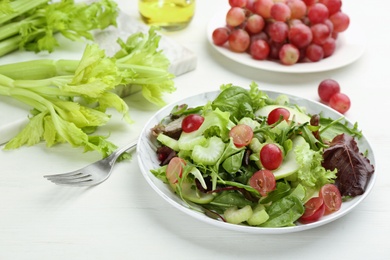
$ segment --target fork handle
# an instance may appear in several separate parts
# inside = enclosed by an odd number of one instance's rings
[[[129,150],[137,146],[137,140],[136,140],[132,142],[131,142],[116,150],[105,159],[108,160],[110,164],[111,165],[116,162],[116,161],[120,155]]]

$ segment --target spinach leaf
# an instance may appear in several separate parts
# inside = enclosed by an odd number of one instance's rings
[[[244,156],[245,150],[241,150],[240,152],[232,155],[225,160],[222,164],[222,166],[228,173],[233,174],[237,172],[241,167],[243,158]]]
[[[291,187],[288,182],[284,181],[278,181],[276,185],[276,189],[272,191],[265,197],[260,200],[260,201],[261,204],[265,204],[269,203],[273,201],[276,201],[289,194],[291,190]]]
[[[294,222],[298,220],[304,212],[304,206],[301,200],[297,196],[291,195],[293,196],[286,196],[279,200],[274,202],[267,208],[267,212],[270,218],[260,226],[264,227],[276,227],[295,226]]]
[[[239,119],[247,116],[252,118],[254,113],[252,105],[252,100],[248,90],[241,87],[236,86],[232,86],[223,90],[216,98],[212,103],[212,108],[214,109],[218,108],[222,111],[230,113],[230,118],[232,121],[236,121]]]
[[[213,209],[218,212],[224,212],[225,210],[234,206],[241,208],[246,207],[244,206],[249,205],[253,206],[255,204],[254,203],[246,199],[245,198],[242,194],[234,190],[226,191],[224,191],[217,195],[213,201],[208,204],[203,206],[209,209]]]

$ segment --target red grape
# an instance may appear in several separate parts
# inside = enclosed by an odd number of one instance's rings
[[[316,0],[302,0],[306,5],[306,6],[310,7],[309,6],[313,5],[318,1]]]
[[[331,33],[328,26],[323,23],[318,23],[311,26],[311,30],[313,35],[313,39],[312,42],[316,44],[321,45],[324,43],[325,43],[326,39],[330,37],[331,35]]]
[[[317,23],[323,23],[329,16],[329,11],[327,7],[323,4],[319,3],[317,3],[313,5],[308,9],[307,16],[310,22],[314,24]]]
[[[283,153],[281,149],[280,149],[278,145],[271,143],[267,143],[261,148],[260,153],[260,160],[263,167],[268,170],[274,170],[278,168],[279,168],[283,161]]]
[[[248,32],[252,34],[256,34],[262,31],[265,25],[265,21],[264,21],[263,17],[257,14],[251,14],[247,19],[245,28]]]
[[[228,40],[230,34],[230,30],[228,28],[224,27],[219,27],[214,30],[212,34],[212,38],[215,45],[221,46],[225,44]]]
[[[284,42],[287,38],[289,29],[287,24],[284,22],[280,21],[276,21],[272,23],[271,23],[268,28],[268,34],[272,41],[277,42]]]
[[[272,171],[265,169],[263,169],[256,172],[250,177],[249,181],[249,185],[255,189],[259,192],[261,196],[266,197],[269,193],[270,192],[276,189],[276,180],[274,175]]]
[[[255,1],[253,6],[255,13],[259,14],[260,15],[265,19],[267,19],[271,17],[271,8],[274,4],[273,0],[259,0]]]
[[[290,42],[298,48],[303,48],[307,46],[311,43],[313,36],[310,27],[302,23],[301,24],[297,24],[291,27],[288,34],[288,39],[289,37]]]
[[[257,60],[263,60],[267,59],[270,52],[270,48],[268,43],[264,40],[260,39],[253,41],[250,46],[250,53],[253,58]]]
[[[351,105],[351,102],[349,98],[346,94],[341,93],[337,93],[333,95],[332,96],[329,101],[329,106],[339,112],[343,114],[349,110]]]
[[[299,0],[289,0],[288,2],[287,0],[287,4],[290,8],[291,12],[291,19],[299,19],[303,18],[306,14],[307,8],[306,4],[303,1]]]
[[[328,9],[329,11],[329,15],[331,15],[339,11],[340,11],[342,5],[342,1],[340,0],[319,0],[319,3],[321,3],[325,5]]]
[[[245,124],[238,124],[236,125],[230,129],[229,133],[229,137],[231,137],[233,142],[236,147],[243,147],[248,145],[251,141],[253,137],[253,131],[251,127]]]
[[[331,15],[329,19],[333,23],[334,27],[334,31],[339,33],[345,31],[349,26],[350,20],[348,15],[342,12],[336,12],[335,14]]]
[[[326,79],[322,81],[321,81],[318,87],[318,94],[320,98],[323,102],[329,102],[330,98],[335,94],[340,92],[340,87],[339,83],[335,80],[331,79]]]
[[[194,131],[198,130],[203,123],[204,121],[204,117],[198,114],[188,114],[182,121],[182,128],[183,132],[188,133],[194,132]]]
[[[290,117],[290,111],[287,109],[283,107],[279,107],[274,109],[270,112],[269,112],[267,120],[268,125],[271,125],[277,122],[282,118],[282,120],[288,121]]]
[[[321,187],[319,194],[319,197],[323,199],[324,200],[325,208],[325,215],[331,214],[333,212],[337,211],[341,208],[342,202],[342,197],[338,188],[335,184],[326,184]]]
[[[298,61],[299,57],[299,51],[297,47],[296,47],[292,44],[284,44],[281,48],[279,52],[279,58],[282,64],[287,65],[292,65],[296,63]]]
[[[229,0],[229,5],[232,7],[245,7],[247,4],[247,0]]]
[[[227,12],[226,17],[226,24],[229,26],[235,27],[240,25],[245,21],[246,17],[245,11],[243,8],[237,7],[233,7]]]
[[[309,44],[309,45],[306,49],[305,55],[306,53],[306,58],[313,62],[316,62],[324,58],[324,53],[323,48],[319,45],[312,43],[313,44]]]
[[[331,56],[335,52],[336,46],[336,40],[334,38],[330,37],[326,39],[326,40],[322,45],[322,46],[324,53],[324,58]]]
[[[291,18],[291,11],[288,5],[284,3],[280,2],[278,3],[276,3],[271,7],[270,12],[271,17],[277,21],[281,21],[284,22]]]
[[[228,43],[229,41],[229,49],[235,52],[245,52],[249,46],[250,44],[250,37],[248,33],[245,30],[241,29],[234,29],[229,36]]]

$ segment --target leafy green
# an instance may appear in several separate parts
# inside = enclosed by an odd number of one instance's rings
[[[156,169],[152,169],[151,172],[152,174],[165,183],[168,183],[168,180],[166,176],[166,171],[167,165],[160,167]]]
[[[234,191],[224,191],[218,194],[214,199],[214,200],[207,205],[205,205],[206,208],[215,210],[220,213],[222,213],[227,209],[235,206],[239,208],[243,208],[247,205],[253,205],[255,204],[246,199],[238,192],[233,190]]]
[[[256,84],[252,82],[251,86],[250,91],[241,87],[231,85],[231,84],[224,85],[221,87],[222,91],[215,99],[212,103],[212,108],[214,109],[218,108],[222,111],[230,113],[230,119],[236,122],[244,117],[254,118],[254,112],[260,107],[264,105],[263,101],[269,97],[267,95],[258,89]]]
[[[262,198],[261,198],[260,202],[263,204],[267,204],[280,199],[284,197],[290,193],[291,191],[291,186],[288,182],[284,181],[280,181],[276,183],[276,189],[270,192],[266,197]]]
[[[296,155],[296,159],[300,167],[296,174],[299,181],[302,185],[309,187],[313,187],[318,188],[322,187],[325,183],[332,183],[336,177],[337,170],[326,170],[321,164],[323,160],[322,152],[312,150],[307,142],[301,145],[297,146],[294,150]]]
[[[267,208],[267,212],[270,218],[264,223],[260,225],[263,227],[277,227],[294,226],[296,221],[301,217],[304,212],[304,208],[303,204],[301,200],[295,196],[286,196],[281,199],[274,202]]]
[[[343,133],[347,133],[348,135],[360,138],[362,137],[362,132],[358,128],[358,124],[356,123],[351,127],[347,121],[345,121],[344,117],[342,117],[336,120],[334,120],[330,118],[320,117],[320,126],[321,126],[320,130],[321,136],[327,140],[333,140],[333,138]]]
[[[224,161],[222,164],[222,166],[228,173],[233,174],[237,172],[238,172],[241,167],[245,151],[243,150],[238,153],[232,155],[225,160]]]

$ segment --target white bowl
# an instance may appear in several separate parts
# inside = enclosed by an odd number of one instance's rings
[[[174,105],[187,104],[192,107],[206,104],[207,101],[214,100],[221,91],[213,91],[193,96],[170,104],[158,111],[147,123],[141,133],[137,146],[137,154],[139,166],[146,180],[157,193],[169,203],[178,209],[192,217],[212,225],[227,229],[249,233],[268,234],[277,234],[301,231],[321,226],[331,222],[347,214],[365,199],[371,191],[374,185],[376,177],[376,172],[372,175],[364,194],[356,197],[349,201],[343,203],[341,209],[336,212],[322,217],[319,221],[308,224],[297,224],[296,226],[275,228],[254,227],[250,226],[231,224],[211,218],[202,213],[192,209],[177,196],[168,185],[164,183],[153,175],[150,170],[159,168],[159,163],[156,153],[156,144],[151,137],[151,129],[170,113]],[[308,113],[318,113],[322,112],[323,116],[337,119],[342,115],[320,103],[301,98],[296,96],[287,95],[290,99],[290,103],[297,104],[306,108]],[[375,161],[373,151],[367,139],[363,136],[360,140],[356,140],[361,151],[368,151],[368,158],[375,167]],[[283,93],[270,91],[265,91],[272,99]]]

